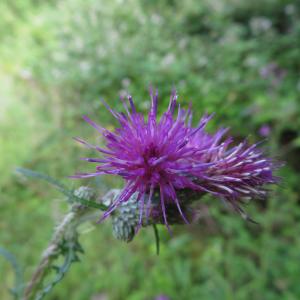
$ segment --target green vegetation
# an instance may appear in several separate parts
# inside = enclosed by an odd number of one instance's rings
[[[150,84],[160,89],[160,110],[166,106],[172,85],[176,86],[183,106],[192,101],[196,120],[205,112],[217,112],[211,126],[229,126],[233,135],[240,139],[247,137],[253,142],[264,139],[265,131],[271,131],[263,146],[270,155],[286,162],[280,173],[283,182],[271,192],[267,202],[252,202],[246,209],[260,226],[248,223],[235,214],[230,212],[217,200],[210,198],[202,201],[203,217],[198,224],[190,227],[176,227],[171,238],[164,228],[160,228],[162,240],[160,257],[156,256],[155,242],[151,228],[142,230],[132,243],[124,244],[112,238],[110,222],[84,228],[80,241],[85,250],[81,263],[73,265],[63,281],[57,285],[47,299],[70,299],[75,300],[98,299],[106,295],[107,299],[150,300],[163,293],[173,299],[300,300],[300,238],[300,129],[300,7],[296,0],[254,0],[250,1],[222,0],[152,0],[122,0],[116,1],[76,0],[57,1],[25,0],[12,1],[4,0],[0,2],[0,105],[0,212],[0,245],[15,255],[24,269],[24,278],[28,280],[51,236],[53,227],[67,210],[65,202],[60,193],[41,182],[23,178],[14,172],[17,166],[33,169],[61,180],[69,187],[78,187],[82,183],[98,187],[100,196],[113,187],[120,187],[121,182],[108,177],[98,180],[75,181],[66,178],[80,170],[87,170],[87,164],[80,161],[79,157],[87,156],[88,152],[73,141],[72,136],[82,136],[92,142],[101,143],[93,129],[80,118],[85,113],[103,125],[113,127],[115,123],[98,99],[103,98],[115,108],[121,108],[118,98],[128,90],[133,96],[141,111],[146,111],[149,99],[148,88]],[[0,299],[10,300],[8,288],[13,286],[15,280],[12,266],[0,257]]]

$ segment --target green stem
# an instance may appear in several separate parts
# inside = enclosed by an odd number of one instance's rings
[[[160,241],[159,234],[156,224],[153,224],[154,233],[155,237],[156,245],[156,254],[159,255],[160,249]]]

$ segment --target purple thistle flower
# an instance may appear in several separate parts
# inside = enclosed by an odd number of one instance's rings
[[[147,120],[137,112],[131,96],[128,96],[128,106],[126,101],[122,100],[126,114],[114,111],[104,102],[105,106],[119,122],[120,126],[113,132],[101,127],[84,115],[84,120],[94,127],[104,138],[106,142],[106,148],[101,148],[90,144],[77,137],[76,140],[88,147],[96,150],[102,154],[103,158],[84,158],[85,161],[96,163],[96,171],[92,173],[81,173],[71,177],[76,178],[87,178],[107,174],[122,176],[125,181],[125,185],[119,196],[104,214],[103,218],[107,217],[123,203],[128,201],[132,195],[136,193],[140,211],[140,224],[145,213],[147,219],[151,214],[152,200],[159,194],[159,207],[154,210],[153,214],[159,213],[168,228],[168,207],[176,207],[183,220],[188,222],[182,208],[187,200],[180,196],[185,192],[192,192],[200,198],[202,194],[209,193],[220,198],[224,199],[245,216],[239,204],[245,200],[264,197],[266,193],[265,185],[277,182],[272,173],[276,165],[269,158],[265,158],[256,144],[249,146],[246,141],[232,147],[232,138],[223,139],[227,129],[222,128],[214,134],[207,134],[205,127],[213,115],[204,115],[196,127],[192,127],[192,116],[191,105],[187,110],[183,110],[177,102],[176,90],[172,92],[167,110],[158,121],[157,115],[158,93],[154,94],[151,89],[151,105]]]

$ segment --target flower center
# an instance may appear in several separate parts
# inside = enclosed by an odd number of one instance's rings
[[[165,157],[161,155],[161,154],[158,148],[152,144],[150,144],[145,150],[143,154],[142,155],[144,162],[144,171],[145,171],[144,175],[145,179],[151,179],[155,181],[159,180],[162,171],[161,164],[165,159]]]

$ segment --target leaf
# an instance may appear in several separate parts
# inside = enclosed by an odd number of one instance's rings
[[[105,205],[104,204],[95,202],[90,200],[86,200],[78,197],[73,194],[70,196],[72,202],[77,202],[88,207],[93,208],[99,209],[103,211],[107,210],[108,207]]]
[[[61,183],[57,180],[45,174],[28,169],[22,168],[18,167],[20,168],[16,168],[16,171],[27,177],[35,178],[43,180],[47,182],[56,188],[65,195],[68,196],[70,196],[71,191]]]
[[[16,300],[21,299],[23,292],[23,285],[24,287],[23,280],[23,273],[21,268],[17,260],[14,255],[5,249],[1,247],[0,248],[0,255],[4,257],[11,265],[14,271],[15,277],[15,287],[10,290],[14,296],[14,297]]]
[[[42,289],[37,295],[35,299],[36,300],[42,300],[47,294],[51,292],[55,285],[59,283],[64,277],[69,270],[73,262],[74,263],[80,261],[78,254],[79,253],[83,253],[83,249],[78,241],[78,237],[76,234],[73,239],[70,241],[64,241],[60,247],[60,255],[64,256],[64,259],[62,264],[58,266],[56,265],[52,265],[51,267],[56,273],[55,277],[44,287]]]
[[[73,190],[71,190],[57,180],[48,175],[28,169],[22,168],[17,168],[16,171],[21,174],[27,177],[43,180],[55,187],[58,190],[67,197],[68,201],[72,203],[79,203],[85,206],[92,208],[100,209],[105,211],[107,208],[107,206],[101,203],[98,203],[93,201],[80,198],[75,195],[74,194]]]

